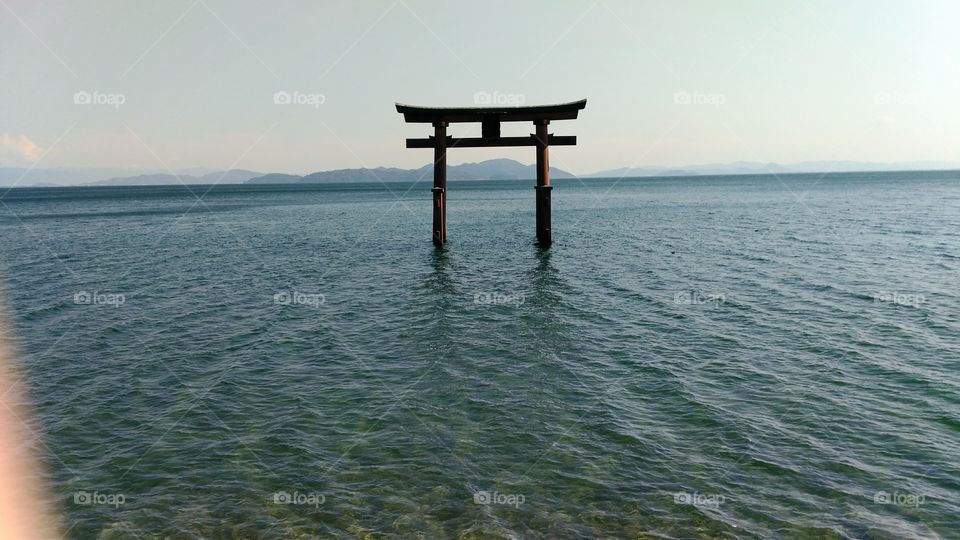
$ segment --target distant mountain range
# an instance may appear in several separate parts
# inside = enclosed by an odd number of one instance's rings
[[[0,187],[18,186],[29,187],[71,185],[92,186],[208,184],[228,184],[395,182],[432,181],[432,163],[416,169],[386,168],[388,167],[343,169],[316,172],[302,176],[282,173],[265,173],[240,169],[222,170],[203,168],[184,169],[172,171],[118,169],[114,168],[73,168],[29,169],[0,166]],[[888,163],[849,161],[809,161],[793,164],[743,162],[667,167],[648,166],[613,169],[582,175],[581,178],[769,174],[880,171],[960,170],[960,163],[952,162],[924,161]],[[481,162],[448,166],[448,180],[482,180],[495,179],[526,180],[535,178],[535,166],[523,164],[511,159],[494,159]],[[573,178],[572,173],[551,167],[551,178]]]
[[[373,169],[362,168],[352,169],[344,169],[316,172],[303,176],[280,174],[274,173],[248,179],[244,183],[351,183],[374,182],[414,182],[425,179],[432,181],[432,163],[417,169],[405,169],[380,167]],[[536,179],[535,165],[525,165],[510,159],[494,159],[476,163],[469,163],[458,165],[448,165],[447,170],[447,180],[513,180]],[[571,173],[551,167],[550,172],[552,178],[574,178]]]
[[[960,163],[951,162],[923,161],[891,163],[884,163],[849,161],[810,161],[793,164],[785,164],[741,161],[732,163],[695,165],[673,168],[647,166],[643,167],[623,168],[601,171],[581,176],[585,178],[616,177],[681,176],[714,175],[813,173],[845,172],[896,171],[939,170],[949,170],[960,169]]]
[[[0,186],[36,187],[43,186],[70,186],[100,184],[106,181],[114,181],[113,185],[137,185],[134,180],[141,176],[167,177],[168,183],[177,184],[176,175],[186,179],[214,173],[223,174],[222,170],[207,168],[192,168],[176,170],[170,175],[169,171],[155,170],[139,170],[119,168],[63,168],[31,169],[16,167],[0,167]]]
[[[104,180],[89,183],[86,185],[97,186],[142,185],[173,185],[186,184],[190,185],[199,184],[213,184],[226,183],[230,184],[243,183],[252,178],[262,176],[264,173],[239,169],[233,169],[226,171],[216,171],[198,176],[186,174],[172,174],[166,173],[144,174],[135,176],[115,177]]]

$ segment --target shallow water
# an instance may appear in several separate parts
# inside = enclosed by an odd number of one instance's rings
[[[71,538],[517,537],[532,538],[956,538],[960,527],[960,173],[853,174],[554,181],[554,247],[545,251],[534,246],[533,182],[450,183],[448,249],[437,251],[431,246],[429,185],[410,185],[193,187],[13,189],[0,198],[0,264],[49,470]]]

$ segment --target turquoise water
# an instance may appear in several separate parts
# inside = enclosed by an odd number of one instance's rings
[[[436,252],[430,243],[430,186],[405,184],[346,186],[234,186],[182,188],[14,189],[0,198],[0,266],[56,499],[74,538],[959,538],[960,523],[960,173],[904,173],[558,181],[554,190],[554,247],[545,251],[534,246],[533,182],[450,183],[448,249]]]

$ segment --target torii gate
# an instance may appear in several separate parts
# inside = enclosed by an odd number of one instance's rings
[[[446,152],[448,147],[489,147],[536,146],[536,236],[540,245],[548,245],[552,242],[551,227],[551,192],[548,150],[550,145],[576,145],[576,136],[555,136],[547,133],[547,127],[551,120],[576,119],[580,110],[586,108],[585,100],[553,105],[506,107],[474,107],[444,108],[422,107],[396,103],[396,110],[404,115],[406,123],[431,123],[434,127],[434,135],[426,138],[406,139],[406,148],[434,148],[433,221],[433,244],[441,247],[446,241]],[[536,133],[529,136],[511,137],[500,137],[500,122],[514,122],[531,120],[536,127]],[[483,135],[478,138],[453,138],[446,135],[448,124],[457,123],[481,122]]]

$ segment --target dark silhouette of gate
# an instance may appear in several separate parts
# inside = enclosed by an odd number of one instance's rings
[[[479,107],[439,108],[414,106],[397,103],[396,108],[408,123],[432,123],[435,135],[425,138],[406,139],[406,148],[434,148],[433,219],[433,243],[441,247],[446,241],[446,153],[448,148],[536,146],[536,238],[541,245],[548,245],[552,242],[551,219],[551,189],[549,171],[549,145],[576,145],[576,136],[556,136],[548,133],[547,128],[550,121],[576,119],[579,111],[586,107],[586,99],[578,101],[552,105],[508,107]],[[455,138],[445,135],[449,123],[467,123],[480,122],[482,127],[481,138]],[[536,132],[528,136],[510,137],[500,137],[500,126],[501,122],[515,122],[529,121],[534,124]]]

